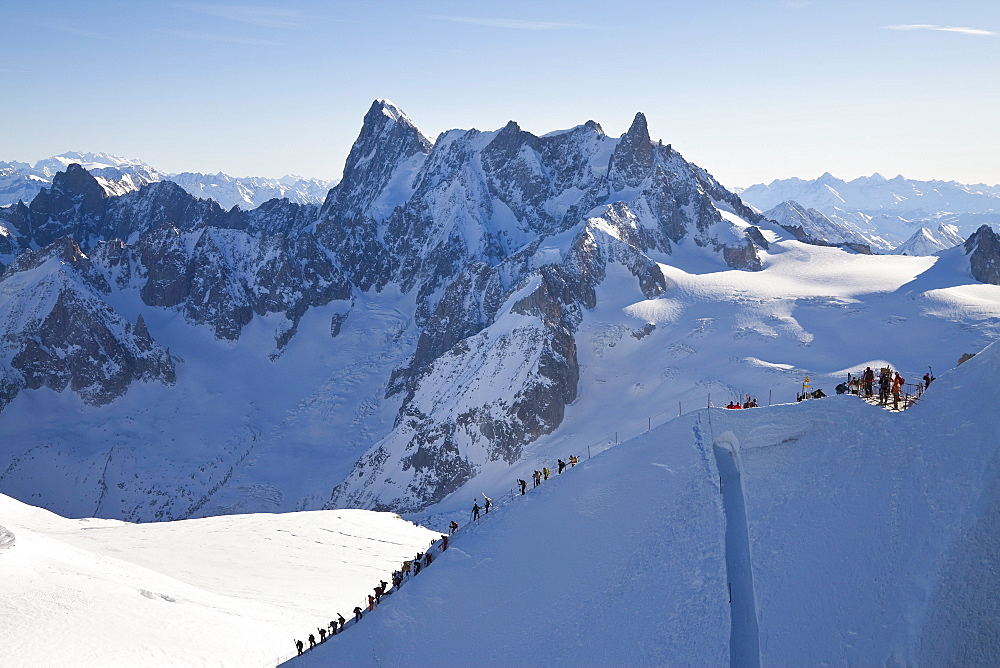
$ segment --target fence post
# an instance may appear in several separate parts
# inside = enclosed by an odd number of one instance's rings
[[[590,446],[589,443],[587,447],[588,451],[588,459],[592,457],[591,456]]]
[[[768,404],[770,407],[771,403],[771,400],[772,390],[769,390],[769,395]]]
[[[650,431],[651,429],[651,417],[652,416],[648,417],[648,422],[647,431]]]

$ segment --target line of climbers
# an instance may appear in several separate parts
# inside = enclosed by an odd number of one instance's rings
[[[347,622],[343,616],[338,613],[337,618],[329,623],[329,633],[326,627],[318,627],[316,634],[310,633],[307,639],[309,645],[307,649],[303,640],[294,639],[295,651],[300,655],[339,633],[343,633],[346,625],[359,623],[365,613],[364,607],[369,613],[381,602],[381,598],[400,588],[409,577],[414,577],[433,562],[432,552],[436,543],[440,543],[440,552],[447,550],[449,543],[449,536],[454,535],[459,528],[458,522],[453,520],[449,524],[449,534],[442,534],[440,541],[433,541],[427,551],[416,555],[414,559],[402,562],[401,569],[392,573],[392,589],[384,579],[367,597],[367,603],[353,608],[354,618],[352,622]],[[481,508],[478,503],[478,496],[474,501],[472,512],[472,519],[478,522],[481,510],[488,514],[493,504],[492,499],[483,492],[484,504]],[[579,462],[577,455],[570,455],[566,460],[556,459],[559,475],[568,467],[575,467]],[[546,467],[533,472],[534,487],[538,486],[543,479],[548,480],[552,472]],[[517,480],[521,495],[526,494],[527,482],[521,478]]]
[[[408,576],[416,576],[420,571],[422,566],[429,566],[432,562],[433,558],[431,553],[436,543],[440,543],[440,552],[447,549],[449,541],[449,535],[442,535],[440,540],[431,542],[428,550],[417,554],[414,559],[403,562],[400,570],[393,572],[392,577],[392,587],[390,591],[389,583],[383,580],[373,588],[373,594],[367,595],[367,600],[353,609],[354,617],[352,622],[348,623],[341,614],[337,613],[337,618],[329,622],[329,633],[326,627],[318,627],[316,634],[310,633],[307,638],[309,645],[307,649],[302,640],[294,639],[294,644],[298,655],[326,641],[327,637],[332,637],[344,631],[346,625],[359,622],[365,613],[365,607],[369,613],[381,602],[382,597],[387,595],[400,588]],[[452,535],[458,528],[457,522],[452,521],[450,527]],[[319,636],[318,643],[316,637]]]
[[[484,506],[480,507],[478,503],[478,497],[474,500],[474,504],[472,510],[472,520],[475,521],[479,519],[481,510],[488,514],[492,504],[492,500],[483,492],[484,502]],[[535,470],[532,475],[533,484],[533,488],[539,486],[543,480],[548,480],[552,472],[545,466],[540,470]],[[575,467],[579,462],[579,458],[575,455],[570,455],[567,460],[557,459],[557,465],[558,473],[560,474],[569,467]],[[527,481],[522,479],[516,479],[521,496],[526,493],[527,485]]]

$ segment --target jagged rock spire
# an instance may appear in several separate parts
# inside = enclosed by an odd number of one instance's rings
[[[650,138],[646,119],[643,113],[638,112],[626,134],[621,139],[613,154],[609,168],[609,176],[612,187],[616,190],[620,190],[626,187],[636,187],[650,174],[654,162],[653,145]]]

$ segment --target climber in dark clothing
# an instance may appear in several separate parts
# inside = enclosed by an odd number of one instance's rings
[[[325,627],[318,627],[318,633],[320,637],[320,642],[324,642],[326,638],[326,631]]]
[[[330,625],[330,634],[331,636],[336,635],[337,629],[338,624],[336,620],[332,620],[329,625]]]
[[[527,482],[526,481],[522,479],[518,479],[517,482],[520,488],[520,492],[522,496],[525,494]]]
[[[478,499],[475,499],[472,511],[472,518],[474,521],[479,519],[480,507],[478,504]]]
[[[308,640],[310,647],[310,649],[316,646],[315,636],[312,633],[308,636]]]
[[[558,468],[558,473],[561,474],[566,467],[566,463],[563,460],[559,459],[557,460]]]
[[[353,611],[355,615],[355,620],[359,622],[362,618],[362,609],[360,606],[356,606]]]
[[[303,642],[300,640],[296,639],[294,642],[298,655],[301,655],[303,652]]]
[[[342,632],[346,623],[346,621],[344,617],[338,613],[338,618],[340,630]]]
[[[484,500],[485,498],[484,505],[485,513],[489,514],[488,513],[492,504],[492,500],[487,496],[484,493]]]
[[[455,534],[454,533],[459,527],[457,521],[452,520],[454,521],[451,521],[449,526],[451,534]]]

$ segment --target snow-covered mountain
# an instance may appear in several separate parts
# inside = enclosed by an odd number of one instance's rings
[[[651,141],[641,113],[622,137],[612,139],[594,122],[538,137],[510,124],[494,132],[451,130],[431,143],[397,107],[379,100],[370,108],[342,179],[320,208],[278,200],[251,211],[227,211],[166,181],[118,196],[109,196],[84,168],[70,166],[30,203],[0,209],[13,256],[0,281],[0,311],[34,314],[5,329],[0,360],[6,405],[0,412],[0,491],[68,515],[159,521],[238,512],[348,507],[417,511],[452,497],[465,498],[509,478],[510,467],[572,447],[603,444],[679,411],[748,394],[790,398],[806,376],[826,384],[859,365],[885,363],[919,376],[928,364],[943,369],[998,336],[1000,287],[977,284],[973,270],[989,268],[994,247],[988,237],[933,257],[871,256],[805,238],[755,212],[672,148]],[[117,366],[72,327],[44,329],[64,338],[40,337],[41,323],[61,320],[38,282],[55,275],[74,293],[103,302]],[[887,345],[903,337],[911,346]]]
[[[953,225],[941,224],[936,231],[923,227],[918,230],[911,238],[896,248],[893,252],[902,255],[931,255],[937,252],[963,244],[966,240],[958,232],[958,228]]]
[[[141,161],[103,153],[70,152],[37,161],[34,165],[21,162],[0,162],[0,207],[21,201],[30,202],[42,189],[50,186],[55,175],[76,163],[93,175],[108,195],[119,195],[136,190],[149,183],[171,180],[196,197],[214,200],[227,210],[237,205],[243,209],[255,208],[272,199],[286,198],[292,202],[302,204],[320,204],[335,181],[287,175],[279,179],[256,177],[233,177],[222,173],[208,174],[186,172],[175,174],[163,173]]]
[[[293,638],[303,639],[340,613],[346,616],[399,562],[426,548],[440,534],[404,521],[392,514],[355,510],[231,516],[140,525],[101,519],[68,520],[0,494],[0,561],[4,574],[0,590],[0,662],[5,666],[261,666],[294,652]]]
[[[888,251],[907,240],[921,227],[935,229],[942,224],[954,225],[965,237],[983,224],[1000,225],[1000,185],[972,185],[941,181],[918,181],[898,176],[888,180],[879,174],[844,181],[826,172],[814,181],[794,178],[773,181],[768,184],[757,184],[740,191],[740,196],[745,202],[761,210],[771,209],[790,199],[806,209],[815,209],[833,221],[883,240],[886,246],[876,244],[872,247]]]

